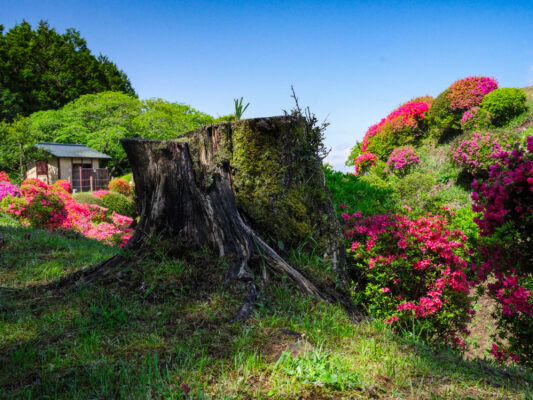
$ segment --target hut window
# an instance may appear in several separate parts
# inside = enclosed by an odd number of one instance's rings
[[[36,163],[36,167],[37,175],[47,175],[48,173],[48,163],[45,161],[37,161]]]

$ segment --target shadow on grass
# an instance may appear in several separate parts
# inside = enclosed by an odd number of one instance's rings
[[[81,237],[73,231],[66,231],[50,232],[22,226],[15,221],[0,214],[0,234],[3,238],[4,243],[0,253],[0,285],[15,287],[25,286],[31,284],[42,283],[62,277],[85,267],[96,264],[116,254],[119,249],[94,240]]]

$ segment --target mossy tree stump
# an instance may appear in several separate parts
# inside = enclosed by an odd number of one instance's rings
[[[310,237],[336,267],[342,267],[344,261],[341,230],[326,187],[320,159],[317,154],[318,132],[303,116],[287,115],[281,117],[263,118],[215,124],[188,133],[185,137],[170,141],[158,141],[135,139],[123,139],[122,143],[132,166],[141,218],[137,228],[127,246],[131,250],[145,247],[151,237],[156,236],[192,246],[207,247],[232,260],[226,279],[253,280],[253,262],[264,262],[273,273],[286,275],[305,292],[321,298],[325,297],[314,284],[281,258],[272,247],[282,241],[286,247],[301,244]]]

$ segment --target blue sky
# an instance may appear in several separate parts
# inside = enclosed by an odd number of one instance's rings
[[[128,74],[140,98],[156,97],[189,104],[200,110],[216,116],[232,112],[234,98],[243,96],[250,105],[244,117],[276,115],[291,108],[290,85],[294,86],[301,103],[308,106],[321,119],[327,118],[330,123],[325,143],[333,149],[328,161],[341,170],[350,147],[363,136],[368,126],[378,121],[399,104],[413,97],[428,94],[435,96],[455,80],[470,75],[488,75],[497,78],[501,86],[520,87],[533,85],[533,1],[367,1],[270,1],[214,1],[182,2],[178,1],[94,0],[90,1],[0,0],[0,22],[6,30],[25,19],[34,26],[43,18],[60,32],[71,26],[79,30],[94,54],[105,54]]]

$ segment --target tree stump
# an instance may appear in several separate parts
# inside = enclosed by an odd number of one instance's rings
[[[225,279],[253,280],[250,260],[262,260],[272,272],[288,276],[303,292],[325,299],[324,295],[313,283],[285,261],[262,237],[267,237],[273,244],[300,240],[303,235],[316,234],[315,241],[336,266],[342,266],[344,258],[341,230],[326,187],[321,164],[312,142],[314,130],[303,117],[287,116],[219,123],[191,132],[182,138],[166,141],[123,139],[122,143],[133,170],[140,220],[134,234],[126,246],[130,249],[142,249],[151,237],[168,238],[189,246],[206,247],[232,260]],[[295,217],[289,217],[290,207],[294,207]]]

